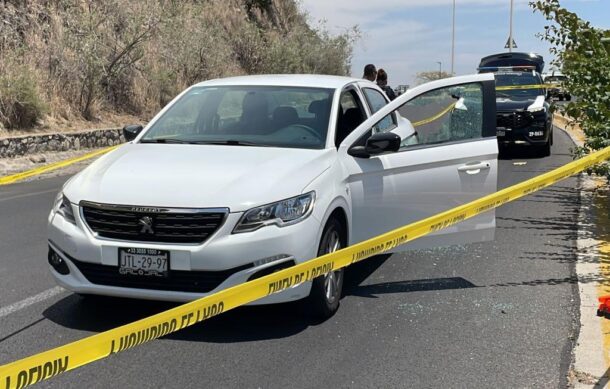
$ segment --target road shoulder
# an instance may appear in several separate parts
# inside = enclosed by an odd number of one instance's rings
[[[603,180],[582,173],[579,181],[580,203],[578,221],[577,254],[576,272],[578,284],[580,311],[580,327],[577,341],[573,353],[573,361],[569,376],[570,383],[575,388],[605,387],[608,382],[609,376],[608,365],[605,354],[605,345],[610,339],[610,335],[604,335],[602,319],[596,316],[599,292],[604,280],[600,266],[601,254],[599,249],[605,242],[599,239],[599,230],[596,209],[594,205],[597,189],[604,184]],[[554,115],[555,123],[559,129],[568,134],[576,146],[583,146],[585,138],[583,131],[577,126],[572,125],[568,119],[560,115]]]
[[[595,209],[593,205],[595,193],[598,183],[590,177],[584,177],[581,181],[580,195],[581,203],[580,207],[578,225],[576,274],[577,274],[580,305],[580,329],[574,353],[574,359],[571,376],[575,388],[605,387],[605,385],[598,386],[608,375],[604,352],[604,338],[601,319],[595,315],[598,304],[598,291],[603,279],[600,269],[600,254],[599,249],[601,242],[597,238],[597,234]]]

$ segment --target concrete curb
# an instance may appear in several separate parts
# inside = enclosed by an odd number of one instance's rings
[[[597,184],[595,179],[585,175],[581,175],[580,186],[580,208],[578,218],[576,275],[577,274],[580,305],[580,328],[576,344],[573,353],[574,357],[572,366],[573,384],[575,388],[582,388],[605,387],[603,383],[607,377],[604,344],[604,335],[602,329],[602,319],[596,316],[598,301],[598,281],[591,280],[601,280],[603,276],[600,271],[599,261],[600,257],[599,247],[603,242],[596,239],[597,235],[594,211],[592,206],[594,193]]]
[[[595,189],[600,185],[597,179],[581,173],[580,188],[580,207],[578,219],[577,253],[576,272],[578,280],[578,285],[580,305],[580,328],[576,344],[573,353],[573,360],[570,373],[571,385],[575,388],[604,388],[608,382],[608,367],[606,363],[604,344],[604,337],[601,320],[606,320],[596,316],[598,301],[598,282],[590,281],[604,279],[599,267],[600,253],[598,249],[603,242],[596,239],[597,235],[596,226],[591,220],[595,220],[591,205]],[[555,113],[553,118],[554,125],[569,135],[576,146],[583,147],[587,137],[578,125],[571,123],[571,118]]]
[[[38,176],[45,173],[70,166],[74,164],[88,160],[105,154],[119,146],[113,146],[106,148],[97,150],[76,157],[63,160],[18,173],[6,176],[0,176],[0,186],[10,184],[21,181],[28,178]]]
[[[553,113],[553,125],[559,128],[568,134],[576,145],[581,147],[585,144],[586,137],[582,129],[578,125],[571,123],[571,119],[558,113]]]

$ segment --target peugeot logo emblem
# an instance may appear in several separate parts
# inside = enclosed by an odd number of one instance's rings
[[[153,223],[153,219],[152,218],[148,216],[143,216],[145,217],[140,218],[138,223],[142,226],[140,233],[143,234],[154,234],[154,231],[152,227]]]

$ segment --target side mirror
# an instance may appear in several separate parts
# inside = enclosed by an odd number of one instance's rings
[[[468,109],[464,102],[464,98],[462,97],[461,96],[455,104],[454,107],[456,110],[467,111],[468,111]]]
[[[123,128],[123,134],[125,138],[128,142],[134,140],[143,129],[143,126],[138,124],[133,124],[135,125],[128,125]]]
[[[401,138],[397,135],[391,132],[386,132],[384,133],[376,133],[369,137],[365,146],[357,146],[351,147],[348,151],[349,155],[360,158],[368,158],[372,155],[377,155],[386,152],[394,152],[399,150],[401,142]]]

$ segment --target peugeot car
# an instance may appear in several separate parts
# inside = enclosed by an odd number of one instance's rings
[[[494,77],[489,73],[436,81],[411,89],[391,103],[376,85],[365,80],[333,76],[309,75],[247,76],[206,81],[188,88],[157,114],[146,126],[132,125],[123,128],[128,142],[103,156],[67,181],[59,194],[48,219],[49,264],[53,276],[61,286],[82,295],[101,295],[184,302],[278,271],[494,192],[497,178],[497,154]],[[259,300],[255,304],[286,302],[307,298],[313,313],[328,318],[339,307],[344,275],[343,268]],[[393,251],[493,239],[496,215],[490,211]]]

